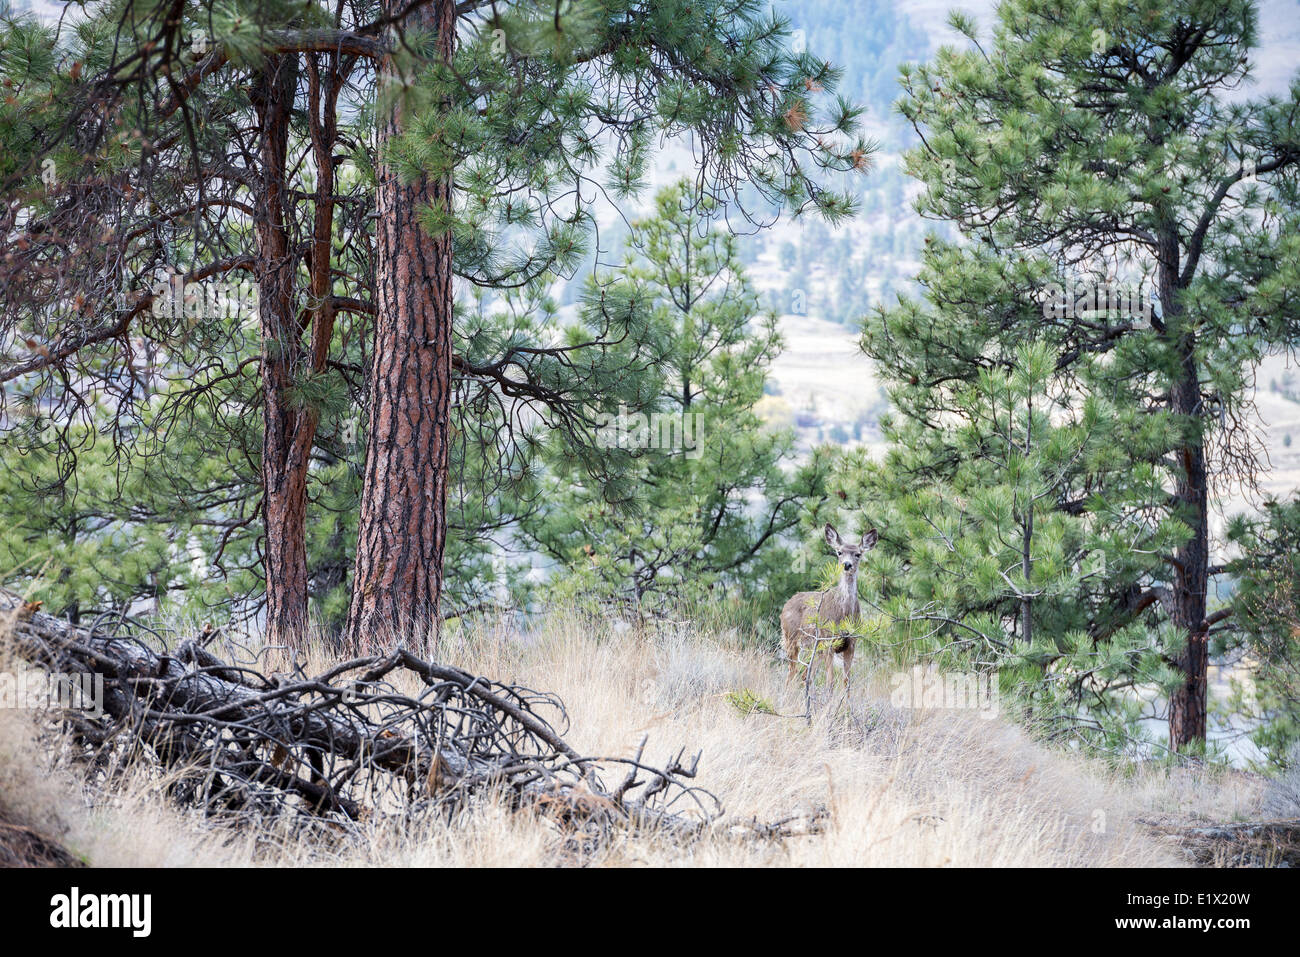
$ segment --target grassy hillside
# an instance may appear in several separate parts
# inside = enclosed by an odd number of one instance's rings
[[[158,774],[138,766],[112,769],[108,789],[84,790],[66,747],[36,746],[37,723],[31,713],[0,710],[0,815],[10,824],[54,840],[91,865],[284,865],[311,864],[456,865],[681,865],[1159,866],[1186,863],[1182,853],[1137,823],[1139,817],[1182,818],[1190,806],[1221,821],[1253,813],[1260,798],[1257,779],[1236,773],[1154,769],[1118,776],[1099,765],[1046,749],[1001,718],[970,711],[902,709],[889,704],[890,677],[861,665],[848,709],[819,687],[813,721],[767,713],[741,713],[733,691],[792,715],[802,709],[801,693],[784,685],[784,668],[768,654],[688,626],[652,633],[602,631],[569,615],[557,615],[529,635],[500,627],[472,629],[446,641],[441,657],[462,667],[560,693],[573,721],[568,740],[585,753],[632,754],[647,734],[646,761],[659,761],[682,748],[702,752],[698,782],[721,798],[727,815],[705,840],[683,847],[643,832],[589,854],[569,848],[552,822],[483,801],[459,813],[452,826],[433,818],[406,827],[373,820],[359,842],[269,833],[233,833],[175,810],[161,795]],[[740,823],[753,819],[767,823],[788,819],[795,834],[779,840],[739,839]],[[825,825],[820,833],[802,833],[821,811]]]

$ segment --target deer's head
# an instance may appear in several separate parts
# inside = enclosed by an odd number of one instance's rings
[[[874,547],[878,540],[878,532],[873,528],[868,528],[857,543],[845,542],[832,525],[827,523],[824,530],[826,540],[837,556],[844,577],[856,577],[858,566],[863,555]]]

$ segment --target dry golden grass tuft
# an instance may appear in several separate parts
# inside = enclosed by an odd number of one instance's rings
[[[525,636],[500,626],[452,630],[437,657],[472,671],[560,694],[573,722],[566,739],[582,753],[631,756],[647,734],[646,761],[661,764],[680,749],[702,752],[698,782],[721,797],[729,819],[768,822],[826,809],[824,832],[770,840],[739,840],[728,826],[689,846],[677,846],[650,834],[630,834],[580,860],[549,821],[531,813],[512,813],[489,798],[479,799],[449,822],[434,818],[408,826],[375,821],[360,842],[263,831],[255,835],[220,829],[168,805],[155,778],[124,770],[107,792],[84,793],[71,770],[31,747],[36,725],[27,715],[0,715],[0,806],[24,808],[77,856],[95,865],[413,865],[468,866],[566,864],[692,866],[1153,866],[1182,864],[1185,858],[1136,823],[1137,817],[1197,812],[1227,819],[1258,801],[1257,785],[1248,776],[1151,769],[1120,775],[1079,757],[1047,749],[1003,719],[972,712],[898,709],[888,704],[888,679],[860,663],[850,710],[822,701],[811,723],[790,715],[803,709],[801,692],[784,686],[784,668],[770,655],[683,627],[671,633],[621,632],[560,612]],[[327,665],[327,656],[316,647],[309,670]],[[769,703],[778,715],[748,706],[755,701]]]

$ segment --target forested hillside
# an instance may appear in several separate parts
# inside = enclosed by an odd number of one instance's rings
[[[0,508],[0,666],[101,679],[93,717],[20,719],[63,780],[80,780],[96,807],[166,778],[172,813],[291,832],[286,860],[321,850],[299,836],[324,823],[365,844],[371,821],[421,835],[473,809],[534,814],[564,838],[505,823],[509,841],[539,841],[535,862],[624,863],[622,839],[665,862],[696,842],[720,859],[752,862],[754,842],[816,837],[825,854],[783,853],[781,863],[877,855],[823,786],[745,785],[744,755],[771,769],[807,751],[855,782],[888,764],[906,786],[863,791],[900,830],[915,831],[908,802],[925,805],[925,863],[1165,862],[1170,832],[1193,862],[1276,863],[1294,858],[1294,776],[1300,761],[1300,413],[1300,77],[1253,87],[1256,63],[1277,61],[1253,0],[1010,0],[940,23],[890,1],[632,0],[122,0],[38,5],[0,2]],[[1088,831],[1086,804],[1030,798],[1007,832],[975,823],[1002,775],[1051,763],[1043,788],[1063,793],[1072,761],[1123,827]],[[1211,852],[1184,834],[1189,818],[1264,817],[1274,819]],[[955,770],[967,749],[988,763],[955,791],[908,756],[931,747]],[[688,737],[696,732],[731,761],[710,778]],[[627,735],[670,722],[671,752]],[[1055,836],[1038,859],[1014,848],[1033,829]],[[985,751],[968,719],[997,721]],[[944,714],[969,735],[944,742]]]
[[[822,1],[776,5],[811,48],[846,70],[843,91],[865,107],[864,127],[881,148],[870,177],[856,178],[846,184],[860,201],[860,211],[853,221],[834,228],[815,222],[781,222],[742,245],[747,262],[752,263],[778,312],[816,315],[852,327],[868,307],[890,300],[895,292],[908,290],[915,277],[923,226],[910,210],[915,191],[898,162],[903,150],[915,144],[915,133],[892,108],[898,94],[897,73],[901,64],[921,62],[929,52],[932,37],[895,4],[882,0],[856,5]]]

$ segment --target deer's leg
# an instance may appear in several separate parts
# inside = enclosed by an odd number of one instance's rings
[[[842,653],[841,657],[844,674],[844,680],[846,695],[850,687],[850,680],[851,666],[854,653],[853,645],[849,643]]]

